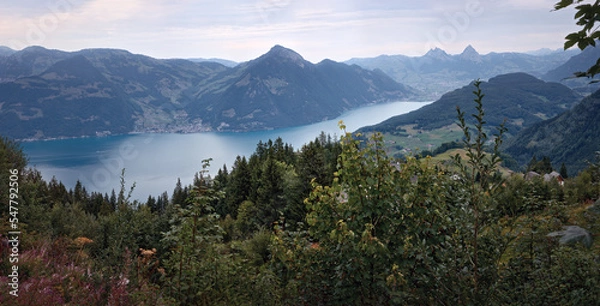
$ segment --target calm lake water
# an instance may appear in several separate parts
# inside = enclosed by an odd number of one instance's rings
[[[368,106],[348,112],[338,118],[310,125],[267,131],[240,133],[222,133],[214,132],[187,134],[140,134],[103,137],[27,142],[22,144],[24,151],[29,156],[29,165],[38,169],[46,180],[55,177],[69,188],[73,188],[79,179],[89,192],[96,191],[109,194],[112,189],[119,191],[121,169],[125,168],[126,187],[129,189],[133,182],[137,184],[132,195],[133,199],[144,200],[150,195],[157,196],[166,191],[171,194],[179,177],[184,185],[192,182],[195,173],[201,170],[201,160],[212,157],[211,170],[213,174],[225,164],[230,168],[237,156],[250,156],[254,151],[258,142],[281,137],[285,143],[290,143],[297,151],[304,144],[314,139],[323,131],[332,135],[342,135],[337,125],[339,120],[343,120],[349,132],[361,127],[378,123],[392,116],[415,110],[431,102],[395,102],[386,104]]]

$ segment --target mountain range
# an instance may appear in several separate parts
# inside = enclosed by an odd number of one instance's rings
[[[534,54],[498,53],[480,55],[470,46],[460,55],[449,55],[441,50],[434,50],[422,57],[386,56],[364,60],[363,67],[383,67],[389,64],[387,69],[382,69],[398,80],[423,90],[429,87],[448,88],[461,81],[468,83],[464,76],[474,77],[473,73],[483,79],[489,74],[493,74],[504,69],[520,71],[530,71],[531,75],[512,73],[489,78],[488,82],[482,82],[486,120],[489,126],[497,126],[503,119],[507,119],[508,136],[501,150],[514,158],[513,170],[522,170],[533,157],[550,157],[556,170],[564,163],[572,174],[587,168],[589,162],[596,161],[596,152],[600,152],[600,140],[597,136],[600,131],[600,83],[584,78],[574,78],[576,72],[585,71],[600,59],[600,48],[589,47],[580,52],[576,50],[560,51],[543,50]],[[403,155],[410,149],[430,149],[446,142],[461,140],[460,133],[452,122],[456,120],[456,113],[454,109],[457,105],[468,114],[472,113],[473,88],[472,84],[447,93],[438,100],[412,113],[393,117],[377,125],[363,128],[358,131],[383,131],[391,153]],[[409,78],[419,78],[426,85],[418,86],[411,82]],[[422,62],[436,63],[432,66],[428,66]]]
[[[254,60],[231,67],[212,62],[195,62],[187,60],[161,60],[116,49],[88,49],[75,52],[67,52],[36,47],[30,47],[20,51],[1,53],[0,58],[0,129],[4,135],[19,139],[34,138],[74,137],[149,131],[159,132],[232,131],[246,131],[278,128],[311,123],[335,117],[350,109],[373,103],[416,99],[418,91],[398,83],[379,70],[373,71],[328,60],[313,65],[292,50],[276,45],[269,52]]]
[[[583,71],[600,57],[600,50],[590,47],[582,52],[543,51],[535,54],[505,53],[480,54],[470,45],[460,55],[450,55],[440,49],[434,49],[421,57],[385,56],[369,59],[355,59],[342,63],[326,60],[313,64],[294,51],[280,46],[275,46],[265,54],[251,61],[239,63],[214,59],[157,59],[116,49],[89,49],[73,52],[31,47],[18,51],[0,46],[0,130],[4,136],[20,139],[35,139],[90,136],[142,132],[252,131],[302,125],[336,117],[348,110],[370,104],[389,101],[421,100],[439,95],[434,102],[416,111],[391,118],[377,125],[360,129],[364,132],[381,131],[397,152],[407,144],[427,148],[461,138],[455,127],[457,105],[467,114],[474,113],[473,79],[481,79],[487,123],[494,127],[506,120],[509,136],[503,147],[522,166],[534,156],[549,156],[555,164],[565,162],[571,171],[580,171],[600,148],[596,135],[600,132],[600,91],[589,95],[598,87],[587,80],[569,78],[575,71]]]
[[[575,78],[573,73],[587,71],[600,57],[600,49],[591,46],[586,48],[580,53],[570,58],[564,63],[552,69],[543,75],[542,78],[547,81],[559,82],[568,86],[584,94],[590,94],[600,88],[600,84],[589,82],[592,80],[585,78]]]
[[[221,64],[228,67],[234,67],[240,63],[233,61],[225,59],[215,58],[187,58],[187,60],[194,62],[213,62]]]
[[[596,162],[596,152],[600,152],[600,139],[597,135],[600,131],[600,89],[585,97],[576,90],[555,82],[547,82],[524,73],[511,73],[494,77],[480,85],[483,95],[483,105],[489,134],[490,128],[499,126],[504,120],[509,131],[501,148],[513,161],[510,166],[515,170],[522,170],[534,156],[538,158],[549,157],[555,170],[565,163],[569,173],[576,173],[587,167],[589,162]],[[473,120],[469,115],[475,113],[473,91],[475,87],[471,84],[445,94],[436,101],[410,113],[392,117],[376,125],[360,128],[358,132],[382,132],[388,144],[388,151],[393,154],[400,150],[437,147],[452,141],[460,141],[462,135],[455,125],[458,107],[467,114],[466,121]],[[584,55],[592,60],[594,56]]]
[[[518,72],[524,72],[539,77],[567,61],[571,57],[579,53],[578,49],[564,51],[560,50],[541,52],[536,55],[532,54],[507,52],[499,53],[480,54],[469,44],[461,54],[451,55],[438,48],[432,49],[424,55],[415,57],[400,55],[382,55],[372,58],[354,58],[344,63],[355,64],[368,69],[380,69],[397,81],[420,90],[428,94],[428,99],[435,100],[445,93],[460,87],[476,79],[486,80],[497,75]]]
[[[514,135],[524,128],[546,119],[554,117],[570,109],[580,100],[581,96],[566,86],[555,82],[545,82],[525,73],[511,73],[490,78],[488,82],[482,82],[480,87],[484,95],[483,101],[487,123],[491,126],[498,126],[506,120],[505,124],[509,133]],[[475,88],[472,83],[445,94],[438,100],[419,109],[409,113],[392,117],[376,125],[362,128],[358,131],[364,132],[375,131],[384,132],[393,132],[408,126],[420,130],[429,131],[442,128],[454,124],[457,120],[457,106],[467,114],[475,113],[473,92]]]

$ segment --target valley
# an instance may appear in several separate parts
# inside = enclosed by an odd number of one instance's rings
[[[505,122],[509,137],[516,136],[523,130],[568,111],[594,90],[596,85],[569,78],[569,71],[576,71],[591,63],[598,55],[596,48],[587,48],[584,52],[552,50],[536,53],[498,53],[480,54],[469,44],[461,54],[451,55],[440,49],[434,49],[419,58],[399,55],[368,58],[354,58],[343,63],[326,60],[313,64],[291,49],[277,45],[255,60],[239,63],[218,59],[159,59],[115,49],[89,49],[73,52],[30,47],[20,51],[3,48],[0,58],[0,130],[8,137],[30,140],[91,137],[137,133],[183,133],[264,131],[311,124],[334,118],[351,109],[393,101],[435,101],[421,109],[404,115],[388,114],[388,119],[374,125],[356,129],[368,135],[375,131],[383,133],[388,154],[398,157],[420,153],[430,153],[443,144],[462,139],[456,125],[456,106],[467,113],[473,113],[471,82],[480,78],[485,96],[486,119],[491,128]],[[522,153],[516,160],[522,167],[528,157]],[[572,164],[576,158],[567,162],[580,170],[581,164]],[[557,157],[556,163],[564,162],[563,158]]]
[[[32,1],[6,1],[0,13],[0,217],[0,305],[208,305],[321,306],[478,305],[597,305],[600,294],[600,117],[600,1],[581,0],[529,1],[175,1],[51,0],[34,6]]]

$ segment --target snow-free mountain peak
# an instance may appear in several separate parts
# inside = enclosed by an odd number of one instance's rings
[[[463,51],[460,55],[460,58],[464,60],[467,60],[477,62],[481,61],[481,57],[479,53],[470,45],[468,45]]]
[[[291,60],[289,61],[300,63],[305,61],[303,57],[299,54],[298,53],[291,49],[286,48],[280,45],[276,45],[270,49],[265,55],[262,56],[266,57],[270,57],[282,59],[287,60]]]
[[[280,46],[276,46],[259,58],[230,68],[214,63],[196,63],[185,60],[162,60],[130,53],[123,50],[93,49],[71,52],[31,48],[0,60],[0,103],[0,129],[7,136],[17,139],[32,139],[87,136],[142,132],[251,131],[303,125],[337,117],[345,111],[374,103],[404,100],[414,101],[415,91],[393,80],[383,73],[326,60],[317,65],[304,60],[298,53]]]
[[[479,55],[479,54],[472,45],[469,44],[463,51],[461,54],[463,55],[470,54],[475,54]]]
[[[440,60],[451,59],[451,56],[448,54],[443,50],[437,47],[435,48],[430,50],[423,56],[426,57],[427,57]]]

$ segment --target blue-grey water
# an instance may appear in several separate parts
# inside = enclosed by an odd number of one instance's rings
[[[253,153],[258,142],[281,137],[283,141],[290,144],[297,150],[304,144],[314,139],[323,131],[332,135],[342,135],[337,122],[342,119],[350,132],[361,127],[378,123],[392,116],[409,112],[425,105],[431,102],[396,102],[384,104],[368,106],[348,112],[338,118],[310,125],[267,131],[239,133],[223,133],[215,132],[184,134],[138,134],[91,138],[68,139],[28,142],[23,143],[23,148],[29,159],[29,166],[33,166],[41,172],[44,179],[49,180],[54,176],[69,188],[73,188],[77,180],[81,181],[89,192],[94,191],[105,193],[114,190],[119,191],[121,170],[125,169],[126,188],[129,188],[134,181],[136,186],[132,195],[134,199],[144,200],[150,195],[157,196],[166,190],[170,196],[178,178],[185,184],[191,184],[195,173],[201,170],[202,159],[212,158],[211,170],[213,174],[225,164],[230,168],[237,155],[248,156]]]

